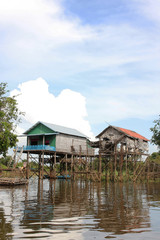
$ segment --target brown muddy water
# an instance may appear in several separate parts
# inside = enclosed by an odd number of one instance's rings
[[[153,240],[160,239],[160,183],[151,183],[147,184],[141,183],[118,184],[108,183],[97,183],[82,181],[74,181],[76,182],[61,180],[51,181],[47,179],[40,183],[37,179],[31,179],[28,186],[14,187],[4,187],[0,186],[0,240],[23,239],[41,239],[72,240],[117,239],[121,240],[140,239],[151,239]]]

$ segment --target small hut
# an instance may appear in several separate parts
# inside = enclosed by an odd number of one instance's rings
[[[124,153],[125,151],[129,152],[144,153],[148,153],[149,148],[148,143],[149,140],[143,136],[139,134],[134,131],[122,128],[120,127],[110,126],[105,129],[99,134],[98,134],[96,138],[99,138],[99,142],[101,151],[113,151],[113,150],[116,144],[117,146],[117,151],[122,145]]]
[[[90,146],[90,142],[87,136],[75,129],[49,123],[39,121],[26,131],[25,130],[24,134],[27,138],[27,145],[17,149],[17,152],[27,153],[27,160],[26,175],[29,179],[30,166],[29,168],[29,159],[33,162],[38,162],[38,169],[32,169],[39,177],[43,179],[45,170],[46,177],[55,178],[57,173],[56,170],[56,164],[59,163],[60,165],[59,170],[61,174],[68,178],[68,170],[73,176],[73,170],[75,173],[76,164],[81,166],[83,162],[86,169],[90,160],[94,155],[94,149]],[[43,167],[45,163],[45,168]]]
[[[125,172],[126,179],[129,179],[130,175],[129,174],[131,168],[133,182],[136,181],[137,177],[144,172],[147,162],[146,160],[148,155],[148,139],[134,131],[122,128],[120,127],[110,126],[105,129],[99,134],[97,135],[98,141],[93,143],[92,146],[99,149],[99,173],[102,169],[102,158],[103,160],[103,169],[105,164],[106,173],[109,178],[114,181],[120,180],[121,182],[123,179],[123,173]],[[145,160],[145,164],[140,164],[138,163]]]
[[[24,147],[23,151],[28,150],[33,151],[40,150],[53,151],[63,153],[75,153],[83,155],[89,154],[93,154],[94,150],[90,147],[89,142],[89,138],[88,140],[87,136],[75,129],[69,128],[66,127],[53,124],[39,121],[25,132],[24,134],[27,135],[27,145],[28,146]]]

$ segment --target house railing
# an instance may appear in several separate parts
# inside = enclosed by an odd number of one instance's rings
[[[56,148],[52,146],[46,145],[31,145],[27,146],[23,146],[23,151],[36,150],[45,150],[52,151],[56,151]],[[21,151],[22,147],[18,147],[18,151],[17,149],[18,152]]]

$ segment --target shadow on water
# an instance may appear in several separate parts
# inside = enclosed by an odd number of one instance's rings
[[[127,239],[144,239],[136,236],[144,236],[143,234],[152,231],[151,226],[151,222],[150,209],[156,208],[160,209],[160,184],[135,184],[131,183],[125,184],[100,183],[81,181],[49,180],[40,181],[36,179],[31,179],[29,186],[18,188],[4,188],[0,187],[0,235],[1,239],[22,239],[26,238],[31,239],[73,239],[104,239],[108,238]],[[155,240],[157,236],[160,229],[155,231]]]

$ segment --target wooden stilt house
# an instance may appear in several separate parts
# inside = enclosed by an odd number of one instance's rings
[[[65,127],[49,123],[41,122],[39,121],[25,132],[24,134],[27,135],[27,146],[25,146],[23,150],[27,150],[34,151],[39,150],[54,151],[64,153],[75,153],[83,155],[89,154],[93,154],[94,150],[90,147],[89,142],[89,140],[86,135],[83,134],[75,129]]]
[[[110,149],[111,151],[115,151],[114,150],[115,143],[117,146],[117,150],[120,149],[120,144],[123,148],[123,151],[132,152],[144,153],[148,153],[149,148],[148,143],[149,140],[143,136],[139,134],[134,131],[118,127],[113,126],[109,126],[100,133],[97,137],[98,139],[99,137],[100,148],[103,152],[103,150],[106,151]]]

